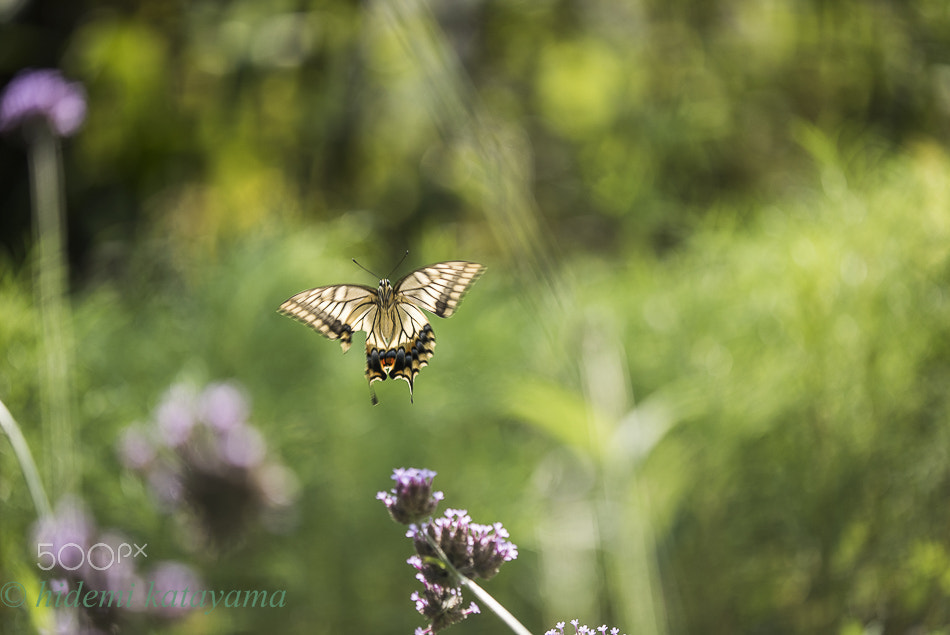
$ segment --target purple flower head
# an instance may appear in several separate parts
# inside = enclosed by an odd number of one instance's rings
[[[472,552],[473,569],[476,576],[486,580],[495,576],[503,563],[516,559],[518,554],[516,545],[506,540],[510,535],[499,522],[492,525],[484,525],[474,524],[470,525],[470,531],[473,537]]]
[[[195,592],[200,592],[202,584],[196,573],[189,566],[173,561],[167,561],[158,564],[146,578],[150,590],[158,605],[150,608],[157,614],[169,618],[179,617],[192,609],[192,600]]]
[[[399,468],[394,470],[392,478],[396,483],[395,487],[389,492],[381,492],[377,493],[377,499],[383,501],[393,519],[397,522],[404,524],[411,524],[425,519],[432,515],[439,503],[443,498],[443,492],[432,492],[432,481],[437,473],[429,469]]]
[[[415,633],[426,635],[433,634],[465,619],[471,614],[479,613],[479,607],[473,602],[466,608],[464,606],[460,588],[430,583],[423,580],[424,588],[423,592],[413,592],[410,597],[419,613],[429,621],[429,626],[425,629],[417,629]]]
[[[157,425],[163,441],[170,447],[178,447],[188,440],[196,423],[195,410],[195,396],[191,388],[183,385],[176,385],[169,389],[158,406],[155,415]]]
[[[192,525],[204,537],[221,545],[241,536],[251,520],[261,520],[271,529],[279,529],[283,520],[290,517],[289,510],[299,491],[293,474],[269,457],[264,435],[248,422],[249,403],[243,392],[230,382],[212,383],[203,390],[184,384],[172,385],[155,409],[152,428],[140,432],[135,425],[127,430],[118,448],[125,465],[137,471],[147,482],[152,492],[168,512],[190,511],[199,523]]]
[[[168,509],[173,509],[182,504],[184,497],[184,486],[181,475],[167,466],[162,465],[147,471],[146,478],[150,489],[161,505]]]
[[[65,137],[74,134],[84,121],[86,113],[86,92],[80,83],[66,81],[57,69],[22,70],[7,86],[0,98],[0,130],[7,131],[24,125],[34,120],[44,120],[55,134]]]
[[[240,423],[224,431],[220,440],[221,457],[226,463],[239,468],[249,468],[259,465],[264,458],[266,451],[264,439],[257,429],[247,425]]]
[[[246,422],[249,410],[247,400],[241,390],[229,383],[216,383],[208,386],[203,392],[200,398],[200,414],[202,419],[215,429],[221,431],[229,430]]]
[[[64,623],[57,613],[57,632],[72,633],[107,633],[120,632],[132,612],[138,609],[129,601],[131,589],[143,587],[135,571],[135,561],[122,548],[134,542],[119,533],[97,531],[93,519],[80,500],[68,497],[58,503],[53,515],[39,523],[34,533],[34,549],[39,548],[42,554],[37,563],[43,567],[56,563],[50,570],[49,588],[52,593],[61,595],[82,589],[100,594],[110,593],[113,601],[105,604],[80,604],[76,610],[63,614]]]
[[[154,445],[140,426],[134,426],[126,429],[121,436],[118,443],[118,450],[120,458],[124,466],[130,469],[137,470],[145,469],[155,457],[156,453]]]
[[[133,541],[117,533],[107,532],[96,537],[95,544],[91,546],[88,552],[89,566],[83,577],[86,584],[100,590],[111,591],[117,595],[127,591],[138,580],[135,569],[135,561],[124,551],[122,545],[130,545]]]
[[[506,540],[510,536],[501,524],[483,525],[472,523],[470,517],[465,510],[448,509],[444,516],[422,526],[410,528],[408,535],[413,539],[417,553],[424,557],[439,557],[426,538],[426,534],[436,543],[459,573],[470,578],[490,579],[496,575],[504,562],[516,559],[518,554],[516,545]],[[426,564],[427,569],[436,568]]]
[[[85,564],[85,553],[91,544],[91,539],[95,530],[92,519],[82,502],[72,497],[65,497],[57,505],[52,517],[41,519],[34,532],[35,544],[43,543],[53,555],[57,569],[68,572],[75,571]],[[44,560],[43,565],[50,564]]]

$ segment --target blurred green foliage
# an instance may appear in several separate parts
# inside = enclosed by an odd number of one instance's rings
[[[83,489],[99,523],[150,543],[150,554],[196,565],[213,588],[285,588],[287,609],[196,614],[158,633],[335,632],[407,633],[421,623],[407,598],[414,587],[404,534],[374,498],[395,466],[431,467],[450,507],[466,507],[477,522],[503,521],[522,554],[485,587],[537,633],[573,617],[635,633],[941,633],[950,630],[950,399],[950,303],[949,12],[942,2],[501,2],[285,3],[92,3],[56,19],[53,0],[0,16],[0,73],[53,64],[88,87],[90,115],[83,131],[65,146]],[[129,423],[148,420],[168,385],[238,381],[252,398],[252,421],[302,485],[295,525],[282,536],[259,530],[225,555],[195,549],[115,456],[118,435]],[[447,259],[473,259],[489,267],[454,318],[433,324],[440,346],[418,380],[412,406],[402,383],[375,384],[382,404],[371,408],[358,344],[350,354],[274,312],[283,299],[309,286],[370,281],[349,259],[385,273],[408,247],[410,267]],[[28,188],[21,144],[10,136],[0,152],[0,395],[18,419],[41,466],[52,461],[39,434],[39,331],[33,307]],[[35,575],[28,530],[35,516],[11,450],[0,442],[0,581]],[[486,614],[452,628],[459,633],[499,633],[497,620]],[[0,607],[0,633],[28,628],[23,613]],[[27,35],[37,33],[56,45],[39,51]]]

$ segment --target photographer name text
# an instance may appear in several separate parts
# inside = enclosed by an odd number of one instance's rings
[[[42,581],[34,602],[28,602],[36,607],[74,607],[97,608],[113,607],[139,609],[157,609],[204,610],[205,615],[218,608],[234,609],[247,608],[283,608],[286,603],[286,591],[282,589],[268,590],[231,589],[227,590],[191,590],[187,586],[182,589],[156,589],[154,581],[148,583],[147,591],[135,589],[136,583],[131,583],[128,588],[119,591],[92,589],[84,586],[82,581],[78,582],[73,589],[63,592],[55,590]],[[27,604],[25,587],[18,582],[8,582],[0,588],[0,604],[13,608]]]

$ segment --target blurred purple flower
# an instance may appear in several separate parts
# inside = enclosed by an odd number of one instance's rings
[[[382,501],[395,521],[404,524],[409,524],[421,521],[431,516],[443,498],[443,492],[432,492],[432,482],[437,473],[427,469],[405,468],[397,468],[391,477],[396,483],[395,487],[389,492],[377,492],[377,499]]]
[[[124,433],[119,449],[124,464],[142,475],[155,495],[170,512],[186,506],[195,514],[206,536],[219,543],[225,543],[239,535],[252,519],[259,518],[270,528],[278,528],[297,495],[296,480],[290,471],[268,459],[265,439],[258,429],[247,422],[249,404],[243,392],[231,383],[213,383],[200,392],[187,385],[176,385],[169,389],[155,410],[153,430],[140,430],[133,425]]]
[[[167,561],[158,564],[151,572],[146,583],[157,602],[158,606],[149,608],[163,617],[178,617],[191,610],[191,604],[192,594],[202,586],[200,579],[193,569],[184,564],[172,561]]]
[[[251,468],[261,463],[265,455],[266,449],[263,437],[256,429],[243,423],[227,429],[222,436],[221,445],[222,458],[230,465],[241,468]]]
[[[33,540],[46,552],[52,552],[56,564],[49,571],[53,577],[48,581],[49,606],[60,606],[52,595],[62,596],[81,587],[84,592],[111,593],[110,601],[104,603],[80,604],[73,610],[56,610],[55,615],[55,632],[90,634],[124,632],[134,618],[144,607],[144,584],[136,571],[136,560],[122,549],[133,542],[121,534],[97,530],[93,519],[82,502],[74,498],[64,498],[57,505],[53,516],[38,523],[33,533]],[[40,558],[38,564],[45,566],[53,563],[45,556]]]
[[[139,470],[144,468],[154,459],[156,454],[154,446],[140,426],[134,426],[126,429],[121,435],[118,446],[118,450],[121,461],[126,468]]]
[[[164,506],[173,509],[182,503],[184,498],[184,487],[180,474],[167,465],[162,464],[158,466],[147,466],[146,477],[147,482],[152,492]]]
[[[103,543],[109,547],[92,549],[89,553],[91,571],[85,576],[89,582],[94,583],[96,587],[102,590],[111,591],[117,595],[121,595],[127,592],[138,580],[135,567],[135,560],[119,550],[121,545],[132,543],[125,536],[112,532],[108,532],[97,536],[96,543]]]
[[[243,393],[237,388],[231,384],[225,383],[216,383],[208,386],[204,391],[200,399],[200,412],[202,419],[218,430],[224,431],[244,423],[247,419],[249,407]]]
[[[60,136],[69,136],[75,133],[84,121],[86,113],[86,91],[80,83],[66,81],[59,71],[50,69],[36,70],[28,69],[21,72],[13,78],[0,97],[0,130],[6,131],[23,126],[34,120],[45,120],[53,132]]]
[[[176,385],[168,390],[156,410],[155,419],[163,441],[169,446],[174,447],[181,445],[188,439],[195,424],[195,398],[193,390],[183,385]]]
[[[41,519],[34,531],[33,539],[36,544],[50,545],[49,550],[53,555],[57,571],[62,572],[74,571],[84,564],[86,551],[91,544],[90,540],[94,532],[93,522],[84,504],[79,500],[72,497],[64,497],[57,505],[52,517]],[[47,564],[44,557],[43,566]]]

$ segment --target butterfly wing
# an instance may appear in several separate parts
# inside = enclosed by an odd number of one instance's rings
[[[306,324],[331,340],[341,340],[341,347],[345,353],[351,345],[353,331],[364,330],[371,333],[372,325],[378,321],[378,303],[376,290],[362,285],[333,285],[312,289],[296,294],[280,305],[279,312]]]
[[[394,288],[398,303],[411,303],[440,317],[448,318],[454,313],[465,294],[471,286],[484,272],[485,267],[477,263],[462,261],[449,261],[434,264],[415,270],[398,281]]]

